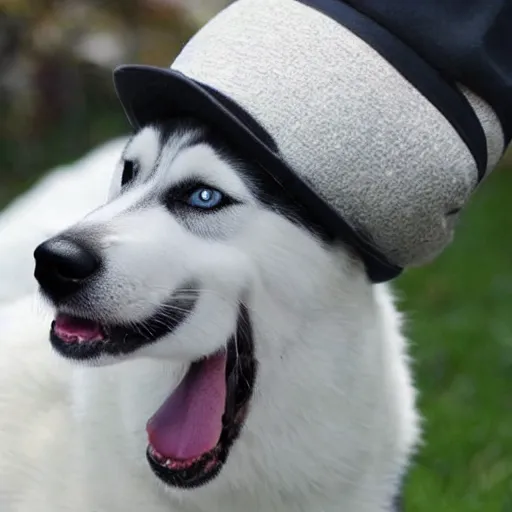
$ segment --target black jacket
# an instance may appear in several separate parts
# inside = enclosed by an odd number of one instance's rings
[[[493,107],[501,122],[505,133],[506,145],[511,142],[512,134],[512,0],[347,0],[345,2],[386,28],[412,48],[434,67],[447,77],[466,86],[481,97]]]

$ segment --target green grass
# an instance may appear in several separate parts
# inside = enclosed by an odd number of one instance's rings
[[[483,185],[464,214],[454,242],[436,262],[428,267],[410,271],[397,282],[403,308],[409,316],[408,333],[412,344],[417,384],[420,391],[420,407],[425,419],[425,442],[418,455],[406,489],[406,509],[416,512],[512,512],[512,171],[500,170]]]
[[[418,512],[512,512],[512,171],[503,170],[496,173],[484,184],[463,216],[454,242],[434,264],[421,269],[410,270],[398,283],[402,309],[407,312],[409,320],[408,333],[415,362],[415,373],[420,395],[420,407],[425,419],[425,444],[421,447],[406,485],[406,511]],[[3,182],[1,201],[23,189],[31,182],[19,180]]]

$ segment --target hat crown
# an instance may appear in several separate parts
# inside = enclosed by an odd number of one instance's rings
[[[348,222],[375,244],[392,263],[402,266],[416,265],[432,259],[450,242],[458,212],[466,204],[478,183],[478,169],[472,153],[449,121],[408,81],[386,60],[363,40],[335,20],[297,0],[238,0],[219,14],[197,33],[185,47],[172,66],[191,78],[217,90],[236,102],[253,116],[273,137],[283,157],[298,175]],[[487,172],[494,168],[504,150],[503,133],[496,114],[482,99],[462,88],[481,124],[487,141]]]

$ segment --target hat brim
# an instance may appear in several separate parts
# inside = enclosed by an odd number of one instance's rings
[[[137,130],[149,124],[182,116],[195,118],[224,133],[230,142],[240,148],[249,158],[253,159],[280,184],[283,189],[307,209],[312,218],[325,228],[332,236],[342,240],[357,250],[366,266],[368,275],[372,282],[382,282],[391,280],[400,274],[403,269],[391,263],[375,247],[365,235],[357,232],[306,184],[297,175],[280,156],[277,146],[268,133],[246,112],[235,103],[210,87],[195,81],[175,70],[141,65],[126,65],[117,68],[114,72],[114,82],[117,93],[130,123]]]

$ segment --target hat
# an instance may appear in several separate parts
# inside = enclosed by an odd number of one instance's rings
[[[116,90],[132,126],[137,128],[158,120],[184,115],[193,115],[219,130],[280,183],[332,234],[358,251],[372,282],[385,281],[397,276],[405,267],[423,264],[437,256],[450,241],[459,214],[482,179],[496,166],[509,140],[502,117],[511,103],[497,109],[463,83],[456,83],[375,17],[340,0],[237,0],[206,24],[185,46],[170,69],[141,66],[122,66],[114,72]]]

